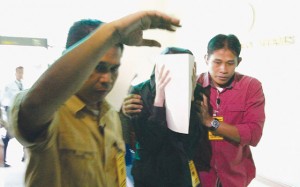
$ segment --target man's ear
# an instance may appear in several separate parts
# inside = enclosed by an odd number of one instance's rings
[[[238,57],[237,67],[239,65],[242,60],[242,57]]]
[[[209,57],[207,53],[206,55],[205,53],[204,58],[206,65],[208,65],[208,59]]]

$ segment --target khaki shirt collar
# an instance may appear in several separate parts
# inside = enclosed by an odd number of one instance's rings
[[[65,104],[71,111],[74,115],[78,115],[77,114],[85,109],[86,109],[86,104],[75,95],[73,95],[67,100]],[[110,109],[111,108],[109,104],[106,100],[104,100],[101,105],[101,112],[100,116],[104,116]]]

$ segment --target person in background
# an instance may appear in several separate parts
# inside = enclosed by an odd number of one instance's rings
[[[212,146],[212,153],[211,168],[208,172],[204,171],[200,172],[200,177],[204,187],[210,187],[214,186],[223,187],[247,187],[256,174],[253,158],[250,150],[250,146],[256,146],[261,139],[265,120],[265,99],[261,82],[255,78],[241,74],[235,71],[236,68],[240,63],[242,59],[240,56],[241,46],[240,42],[236,36],[231,34],[227,35],[222,34],[218,34],[209,41],[207,48],[207,53],[205,56],[205,61],[208,67],[208,72],[200,74],[198,81],[204,88],[206,95],[203,99],[201,110],[203,120],[206,127],[210,128],[209,138]]]
[[[207,137],[207,128],[203,126],[199,113],[200,109],[200,105],[195,105],[195,100],[202,101],[202,96],[197,92],[201,89],[200,85],[194,86],[197,95],[193,101],[192,100],[189,129],[189,134],[178,133],[169,129],[167,125],[164,90],[166,85],[171,81],[167,70],[155,68],[150,79],[137,85],[132,87],[130,93],[124,100],[122,107],[123,116],[128,116],[128,123],[132,126],[136,140],[135,155],[135,159],[133,162],[132,173],[135,187],[167,187],[171,186],[182,187],[192,187],[200,185],[197,171],[191,166],[195,166],[199,170],[208,170],[210,159],[210,152],[209,143]],[[162,53],[163,55],[178,54],[188,54],[193,55],[191,51],[187,49],[175,47],[168,47]],[[196,85],[196,77],[195,73],[196,69],[194,67],[193,85]]]
[[[4,144],[2,140],[3,136],[0,140],[0,167],[6,167],[8,166],[5,166],[4,157]],[[2,109],[0,109],[0,127],[1,133],[3,129],[5,131],[4,135],[6,135],[7,129],[7,123],[4,119],[3,121]]]
[[[9,121],[9,110],[13,100],[17,93],[18,93],[23,90],[23,82],[22,82],[24,71],[24,67],[22,66],[17,66],[15,70],[15,80],[6,84],[4,90],[1,103],[2,103],[2,107],[4,108],[6,117],[6,120]],[[9,134],[9,133],[7,130],[5,136],[2,137],[2,140],[4,144],[4,166],[6,167],[10,167],[10,166],[7,162],[7,157],[6,159],[7,154],[7,150],[9,143],[10,139],[14,138]],[[24,158],[19,158],[21,159],[25,158],[23,157]]]
[[[10,129],[14,136],[25,146],[28,151],[27,167],[25,177],[25,185],[29,187],[80,187],[84,186],[95,187],[105,187],[126,186],[124,155],[125,150],[120,119],[118,114],[105,99],[106,95],[110,92],[117,78],[123,51],[123,44],[134,46],[153,46],[160,47],[160,42],[143,38],[143,30],[158,29],[173,31],[180,26],[180,21],[161,12],[155,11],[140,11],[121,18],[108,23],[103,23],[98,20],[82,20],[77,22],[69,29],[65,53],[49,67],[28,90],[17,94],[12,107]]]
[[[0,139],[0,167],[3,167],[4,165],[4,145],[2,139]],[[1,126],[0,126],[1,129],[3,127]]]
[[[23,90],[24,86],[23,87],[23,83],[24,67],[22,66],[17,66],[15,70],[15,79],[7,84],[5,86],[2,98],[2,105],[7,113],[8,113],[9,108],[11,105],[13,100],[17,93]]]

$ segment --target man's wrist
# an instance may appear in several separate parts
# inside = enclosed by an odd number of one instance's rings
[[[120,30],[117,25],[118,22],[116,21],[112,21],[114,22],[108,23],[112,25],[113,33],[113,41],[115,44],[120,43],[122,43],[122,36],[120,32]]]
[[[103,30],[100,33],[102,37],[101,38],[105,40],[104,43],[108,44],[110,46],[117,45],[115,44],[122,43],[122,37],[117,25],[119,23],[116,21],[112,21],[114,22],[106,23],[104,24],[99,27],[99,30]]]
[[[209,128],[211,127],[211,123],[214,118],[210,117],[210,118],[205,120],[205,126]]]
[[[219,120],[215,118],[213,118],[213,119],[210,123],[210,127],[208,128],[212,131],[215,131],[219,128],[220,124]]]

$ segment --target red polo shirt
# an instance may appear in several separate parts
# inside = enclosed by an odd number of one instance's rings
[[[199,78],[198,81],[205,89],[209,96],[210,105],[212,106],[213,110],[217,110],[217,106],[216,101],[218,97],[220,101],[217,116],[222,116],[224,121],[237,127],[240,135],[240,144],[227,139],[211,141],[212,149],[213,153],[211,163],[211,170],[208,172],[200,172],[200,176],[203,187],[215,187],[217,182],[219,179],[223,187],[246,187],[255,176],[255,167],[250,148],[250,146],[256,146],[261,139],[265,118],[265,99],[261,83],[257,79],[237,73],[235,73],[234,79],[231,85],[220,92],[211,84],[210,85],[211,79],[209,73],[202,73]]]

